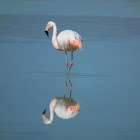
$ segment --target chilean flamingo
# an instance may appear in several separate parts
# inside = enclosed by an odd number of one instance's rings
[[[80,104],[77,103],[74,99],[70,98],[56,97],[58,98],[53,99],[50,104],[50,118],[46,116],[46,109],[43,111],[42,116],[43,120],[45,124],[50,124],[52,123],[54,119],[54,116],[55,114],[59,117],[63,119],[69,119],[75,117],[78,113],[80,109]]]
[[[55,23],[56,22],[49,21],[46,26],[45,30],[45,34],[46,32],[47,36],[49,36],[49,32],[47,32],[51,29],[53,29],[52,41],[53,47],[57,50],[61,51],[65,51],[66,63],[66,70],[67,68],[66,75],[66,79],[65,90],[67,87],[67,82],[68,74],[70,70],[73,65],[73,52],[79,48],[81,50],[83,47],[82,39],[80,35],[76,32],[71,30],[65,30],[61,32],[57,35],[57,27]],[[68,71],[68,61],[67,52],[70,51],[71,51],[71,63],[69,69]],[[72,89],[72,84],[70,84],[70,89]],[[65,97],[65,92],[64,95]]]
[[[45,32],[47,35],[48,37],[49,35],[48,31],[51,29],[53,29],[52,41],[53,47],[57,50],[61,51],[65,51],[66,61],[67,73],[68,73],[73,65],[73,53],[78,47],[81,51],[83,45],[81,36],[76,32],[71,30],[65,30],[61,32],[57,35],[57,27],[55,23],[56,22],[49,21],[46,26],[45,31]],[[69,68],[69,71],[68,68],[68,61],[67,52],[70,51],[71,51],[71,64]]]

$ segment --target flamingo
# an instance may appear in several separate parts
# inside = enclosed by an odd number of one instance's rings
[[[75,101],[74,99],[70,98],[56,97],[58,98],[54,98],[50,103],[50,118],[46,116],[46,109],[43,111],[42,116],[43,120],[45,124],[50,124],[52,123],[54,119],[54,116],[55,114],[59,117],[63,119],[69,119],[75,117],[78,113],[80,109],[80,104]]]
[[[57,50],[61,51],[65,51],[66,61],[67,74],[68,74],[70,70],[73,65],[73,52],[79,48],[81,50],[83,47],[82,39],[80,35],[76,32],[71,30],[65,30],[61,32],[57,35],[57,27],[55,23],[56,22],[50,21],[49,21],[46,26],[45,31],[45,32],[47,35],[48,37],[49,35],[48,31],[51,29],[53,29],[52,41],[53,47]],[[71,64],[69,68],[69,71],[68,68],[68,61],[67,52],[70,51],[71,51]]]

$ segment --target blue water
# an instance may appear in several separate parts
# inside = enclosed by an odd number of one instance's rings
[[[41,139],[68,139],[111,140],[140,140],[140,90],[139,86],[140,82],[140,28],[140,18],[134,17],[102,16],[98,16],[50,15],[31,15],[0,14],[0,33],[0,108],[1,112],[0,117],[0,139],[9,140],[17,140],[32,139],[36,140]],[[72,96],[75,100],[80,102],[81,108],[80,112],[75,118],[67,120],[60,119],[56,115],[52,125],[44,125],[41,114],[46,107],[47,109],[47,115],[49,115],[49,104],[52,99],[56,97],[63,97],[65,86],[65,54],[56,50],[52,47],[51,40],[52,31],[51,30],[49,39],[44,32],[46,24],[50,20],[55,21],[58,27],[58,31],[66,29],[71,29],[77,31],[83,38],[84,47],[82,51],[77,50],[74,54],[74,65],[71,70],[70,77],[73,87]],[[69,97],[69,86],[68,88],[67,97]]]

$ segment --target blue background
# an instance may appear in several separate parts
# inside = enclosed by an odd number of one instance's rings
[[[122,1],[116,0],[109,0],[105,1],[101,0],[79,0],[75,1],[61,0],[39,0],[41,1],[33,0],[1,0],[0,3],[0,108],[1,112],[0,117],[0,139],[8,140],[41,139],[86,139],[91,140],[95,139],[102,140],[140,140],[140,62],[140,2],[137,0],[133,1],[129,0]],[[51,30],[49,39],[44,32],[47,22],[51,20],[57,23],[58,32],[67,29],[71,29],[77,31],[82,37],[84,45],[83,51],[77,50],[74,54],[74,65],[71,70],[70,77],[73,87],[72,96],[75,100],[80,102],[81,109],[78,115],[74,118],[69,120],[65,120],[55,117],[54,122],[50,125],[45,125],[42,120],[41,113],[47,107],[47,114],[49,117],[49,104],[52,99],[56,97],[63,97],[65,85],[65,57],[64,52],[59,52],[52,47],[51,38],[52,32]],[[67,95],[69,97],[69,86]],[[70,53],[69,58],[70,61]]]

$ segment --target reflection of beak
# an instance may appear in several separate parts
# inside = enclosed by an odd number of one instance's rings
[[[46,113],[46,109],[45,109],[42,114],[43,115],[47,114]]]
[[[49,37],[49,35],[48,31],[45,30],[46,35]]]

